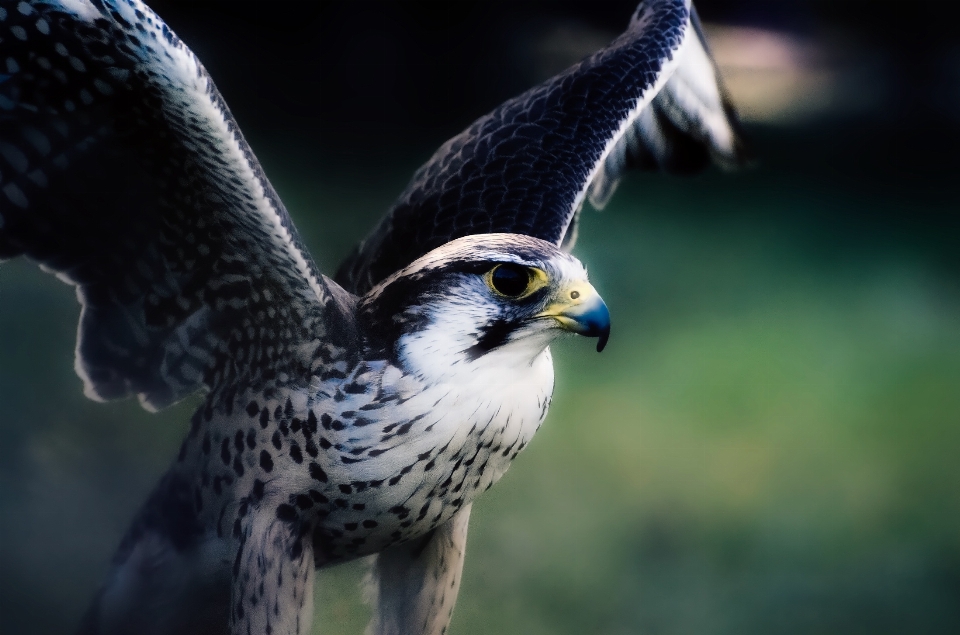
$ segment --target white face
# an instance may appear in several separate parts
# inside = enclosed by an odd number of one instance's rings
[[[567,267],[553,267],[547,272],[538,267],[532,270],[545,276],[540,287],[515,299],[500,293],[488,282],[496,264],[482,274],[455,274],[446,280],[449,284],[444,293],[433,296],[422,308],[427,319],[423,328],[404,335],[400,341],[401,358],[411,368],[423,369],[427,365],[437,365],[442,359],[447,364],[481,365],[507,363],[528,365],[557,337],[564,332],[559,322],[549,317],[536,317],[554,302],[562,290],[586,279],[584,268],[573,259],[559,262]],[[502,264],[495,273],[499,273],[506,267]],[[523,269],[506,264],[512,269]]]
[[[458,239],[436,250],[386,281],[362,300],[361,305],[379,305],[380,323],[386,327],[402,324],[396,331],[396,345],[393,351],[397,361],[408,371],[426,380],[449,378],[462,372],[530,367],[556,337],[567,331],[587,332],[574,325],[571,311],[591,302],[605,314],[606,309],[587,280],[586,272],[580,262],[547,243],[527,237],[508,235],[485,235]]]

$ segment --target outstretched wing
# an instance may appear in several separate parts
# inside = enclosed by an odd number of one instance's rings
[[[571,247],[576,216],[586,197],[599,208],[607,201],[624,170],[634,166],[686,173],[703,167],[712,159],[725,166],[739,165],[745,158],[733,110],[726,99],[689,0],[649,0],[641,3],[627,30],[609,46],[562,73],[502,105],[444,144],[418,172],[386,217],[340,268],[336,279],[347,288],[360,293],[428,251],[454,238],[477,233],[505,232],[525,234]]]
[[[76,286],[82,308],[75,364],[89,396],[102,400],[137,394],[145,406],[162,407],[204,386],[212,389],[231,381],[279,381],[310,368],[318,348],[349,336],[349,322],[345,318],[350,296],[320,275],[208,74],[193,54],[159,18],[139,0],[1,0],[0,5],[0,260],[24,254]]]
[[[691,5],[690,23],[683,48],[678,54],[679,62],[663,87],[646,108],[642,109],[611,149],[590,184],[587,198],[595,208],[602,209],[612,195],[623,173],[629,169],[660,170],[677,174],[691,174],[706,168],[711,161],[726,169],[738,168],[746,162],[748,154],[743,141],[738,119],[719,79],[719,73],[709,51],[697,13]]]

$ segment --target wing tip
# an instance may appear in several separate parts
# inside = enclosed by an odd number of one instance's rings
[[[96,374],[78,350],[75,358],[74,367],[76,373],[83,383],[83,393],[86,398],[98,403],[104,403],[128,398],[135,395],[141,407],[148,412],[155,413],[179,401],[169,390],[135,392],[129,382],[115,377],[106,377],[102,379],[96,379],[92,376]]]
[[[721,83],[723,113],[731,134],[730,150],[722,153],[714,150],[714,162],[725,171],[733,171],[757,167],[757,156],[749,136],[746,132],[735,107]]]
[[[84,327],[84,315],[87,309],[86,300],[78,287],[78,298],[81,303],[81,315],[78,327],[74,357],[74,370],[82,383],[84,396],[94,402],[103,403],[124,399],[136,395],[141,406],[148,412],[156,412],[178,401],[178,397],[169,386],[163,386],[159,389],[138,391],[132,380],[123,378],[114,368],[95,365],[93,356],[89,348],[89,338]]]

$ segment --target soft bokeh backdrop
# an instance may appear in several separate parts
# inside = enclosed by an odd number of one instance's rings
[[[731,91],[742,109],[758,160],[754,168],[734,175],[711,171],[695,178],[632,176],[602,214],[586,214],[577,251],[614,314],[614,336],[602,356],[586,341],[572,339],[556,345],[557,392],[547,423],[501,484],[475,504],[463,586],[451,633],[549,634],[954,633],[960,630],[960,254],[956,175],[960,166],[960,40],[938,13],[941,3],[702,1],[700,8]],[[164,2],[153,4],[207,65],[325,272],[329,272],[388,206],[414,170],[440,143],[501,101],[608,42],[626,24],[634,2]],[[63,633],[73,630],[130,518],[174,455],[194,402],[151,416],[132,403],[97,404],[84,400],[71,364],[78,307],[71,290],[24,261],[0,267],[0,634]],[[360,633],[366,616],[357,588],[364,569],[358,562],[320,573],[317,630],[330,635]]]

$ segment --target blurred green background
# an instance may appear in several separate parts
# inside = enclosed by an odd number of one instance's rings
[[[776,34],[807,53],[774,77],[800,68],[799,93],[779,110],[743,91],[747,128],[758,156],[756,168],[732,175],[712,171],[690,179],[641,174],[627,179],[606,211],[585,214],[577,249],[614,317],[614,335],[602,356],[585,339],[556,344],[557,389],[547,423],[504,480],[474,505],[464,579],[451,633],[583,634],[960,633],[960,247],[957,234],[960,47],[935,27],[897,39],[895,19],[860,3],[741,2],[699,3],[707,22]],[[265,16],[263,3],[157,3],[157,9],[209,67],[322,268],[329,273],[386,208],[436,146],[484,112],[624,25],[633,3],[352,3],[282,4]],[[193,403],[150,416],[133,403],[97,404],[85,400],[71,366],[78,309],[71,290],[27,262],[11,261],[0,270],[0,634],[71,632],[106,571],[109,558],[132,515],[175,454]],[[320,573],[317,589],[318,633],[361,633],[367,614],[358,589],[364,566],[357,562]],[[731,63],[731,88],[764,92],[764,75]],[[718,30],[718,40],[750,48],[743,31]],[[829,98],[811,104],[808,81]]]

